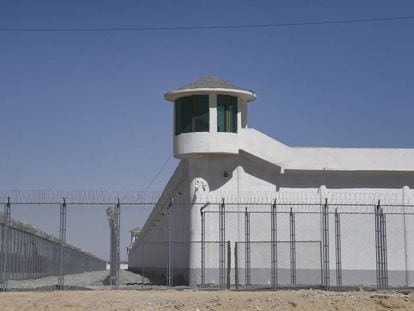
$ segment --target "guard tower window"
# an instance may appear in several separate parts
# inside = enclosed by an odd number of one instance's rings
[[[175,136],[182,133],[197,132],[209,132],[209,95],[193,95],[176,99],[175,104]]]
[[[217,132],[228,132],[237,133],[237,110],[238,112],[237,103],[237,97],[233,96],[225,95],[217,95]]]

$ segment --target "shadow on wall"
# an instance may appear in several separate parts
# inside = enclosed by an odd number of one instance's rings
[[[246,154],[242,154],[241,159],[241,164],[246,173],[273,184],[278,187],[299,188],[317,188],[323,185],[330,189],[341,188],[384,188],[397,189],[406,186],[414,188],[414,172],[384,172],[350,171],[297,171],[285,170],[284,174],[280,174],[280,168],[262,160]]]
[[[166,286],[168,281],[167,280],[167,273],[165,268],[153,267],[145,267],[145,269],[139,268],[131,268],[127,270],[142,276],[149,281],[145,283],[140,283],[140,285],[144,284],[149,285],[149,284],[162,286]],[[186,268],[173,268],[173,286],[188,286],[189,282],[189,278],[188,276],[189,272],[189,268],[185,269]]]
[[[277,184],[284,187],[319,187],[320,185],[324,185],[328,188],[334,189],[337,188],[384,188],[395,189],[402,188],[405,186],[412,188],[414,185],[414,173],[376,172],[338,172],[332,171],[318,172],[310,172],[292,171],[290,172],[285,172],[285,176],[280,176],[280,180]]]

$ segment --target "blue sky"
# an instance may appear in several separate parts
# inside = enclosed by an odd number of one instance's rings
[[[289,145],[301,146],[414,147],[413,101],[414,97],[414,21],[262,29],[147,32],[79,33],[18,33],[0,32],[0,138],[2,149],[0,156],[0,189],[94,189],[143,190],[172,151],[172,106],[163,99],[164,92],[206,75],[216,75],[257,92],[258,99],[250,107],[249,124]],[[340,1],[41,1],[4,1],[0,2],[0,27],[98,27],[196,25],[286,22],[414,15],[414,2],[408,1]],[[177,163],[173,159],[151,188],[161,190]]]
[[[289,145],[299,146],[414,147],[414,20],[409,21],[259,29],[151,32],[30,33],[0,32],[0,189],[47,189],[66,190],[87,189],[144,190],[172,151],[172,106],[162,98],[165,92],[206,75],[215,75],[257,92],[257,100],[249,108],[249,125]],[[1,0],[0,5],[0,27],[126,27],[274,23],[401,16],[414,15],[414,1],[163,1],[11,1]],[[161,190],[178,163],[172,159],[150,190]]]

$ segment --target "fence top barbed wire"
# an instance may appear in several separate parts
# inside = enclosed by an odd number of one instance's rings
[[[157,202],[161,195],[161,193],[156,191],[119,191],[97,190],[62,191],[40,190],[10,190],[8,191],[0,191],[0,202],[5,204],[9,197],[12,204],[61,204],[64,198],[67,204],[115,204],[119,201],[123,204],[153,204]]]
[[[375,205],[379,200],[384,205],[414,205],[414,190],[403,191],[403,189],[359,190],[354,191],[326,189],[322,192],[320,189],[298,190],[289,190],[283,191],[218,191],[207,193],[196,193],[191,200],[188,195],[181,195],[166,193],[163,194],[158,191],[110,191],[106,190],[68,191],[33,190],[26,191],[18,190],[0,191],[0,203],[5,204],[9,197],[12,204],[61,204],[64,198],[67,204],[95,204],[110,205],[115,204],[119,201],[122,205],[141,205],[168,204],[172,198],[178,205],[201,204],[220,204],[224,199],[227,204],[255,204],[259,205],[271,204],[276,201],[279,204],[316,205],[324,203],[326,199],[329,205]]]
[[[324,203],[327,199],[327,203],[333,205],[337,204],[340,205],[375,205],[380,201],[382,205],[414,205],[414,190],[409,190],[404,193],[402,189],[366,190],[345,191],[343,190],[326,190],[322,192],[313,188],[312,190],[296,190],[267,192],[265,191],[223,192],[216,192],[210,193],[204,196],[201,195],[198,201],[202,202],[204,201],[213,204],[220,204],[224,199],[227,204],[236,204],[240,203],[247,204],[271,204],[276,201],[279,204],[301,204],[316,205]]]

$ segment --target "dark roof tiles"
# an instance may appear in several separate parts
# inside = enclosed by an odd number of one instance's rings
[[[210,88],[232,89],[236,90],[249,91],[246,89],[241,88],[237,86],[236,86],[229,82],[220,78],[213,76],[206,76],[184,86],[178,88],[173,91],[176,91],[188,89]]]

